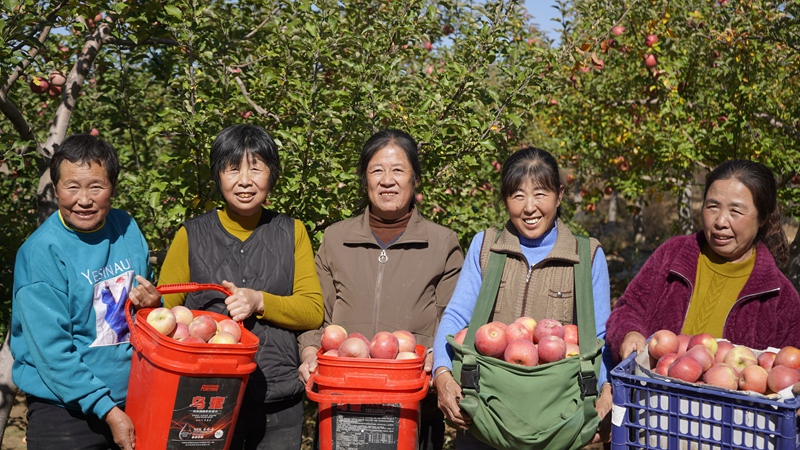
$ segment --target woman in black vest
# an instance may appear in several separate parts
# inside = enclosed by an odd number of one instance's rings
[[[246,393],[235,428],[231,449],[297,449],[301,448],[303,416],[302,399],[305,385],[296,376],[299,363],[297,333],[320,327],[323,316],[322,294],[314,263],[314,255],[306,229],[302,222],[262,207],[278,177],[280,168],[277,147],[266,130],[253,125],[241,124],[226,128],[216,137],[211,150],[211,173],[225,201],[225,205],[188,221],[178,230],[165,258],[158,285],[191,282],[221,284],[234,293],[227,298],[215,291],[164,295],[164,304],[168,307],[184,304],[190,308],[208,310],[230,315],[259,337],[261,345],[255,359],[259,367],[249,378]]]

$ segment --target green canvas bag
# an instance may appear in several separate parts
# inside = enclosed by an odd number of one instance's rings
[[[447,338],[454,351],[453,376],[461,385],[464,397],[458,405],[474,420],[469,430],[477,439],[497,449],[567,450],[578,449],[588,444],[595,435],[599,422],[595,407],[598,394],[597,384],[603,341],[596,337],[591,271],[590,239],[576,235],[578,242],[580,262],[574,266],[580,354],[555,362],[532,367],[524,367],[479,354],[474,347],[474,336],[478,327],[486,323],[494,306],[506,258],[505,254],[491,252],[478,298],[463,345],[456,344],[452,335]]]

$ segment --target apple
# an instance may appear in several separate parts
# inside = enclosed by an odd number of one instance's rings
[[[235,339],[236,343],[240,342],[242,334],[241,325],[240,327],[239,323],[231,319],[223,319],[218,322],[218,333],[226,332],[232,335]]]
[[[516,339],[509,342],[503,354],[503,359],[507,362],[523,366],[533,366],[537,365],[539,358],[536,346],[531,340],[527,338]]]
[[[617,26],[612,27],[611,32],[613,35],[617,36],[621,35],[625,32],[626,28],[622,26],[617,25]]]
[[[34,76],[29,84],[31,91],[37,94],[43,94],[47,92],[49,87],[49,82],[43,78],[38,76]]]
[[[90,131],[90,135],[96,137],[98,137],[100,134],[99,130],[96,128],[92,128]]]
[[[717,350],[715,354],[715,362],[724,362],[724,359],[729,350],[733,348],[735,345],[728,341],[723,340],[718,342],[718,346]]]
[[[162,334],[169,336],[175,328],[176,324],[176,319],[174,314],[167,308],[163,307],[159,307],[152,310],[148,315],[146,321],[157,331]]]
[[[490,322],[490,323],[499,327],[504,330],[507,326],[508,325],[500,321],[492,321],[494,322]]]
[[[533,333],[533,342],[537,343],[545,337],[551,335],[556,336],[562,339],[564,338],[564,329],[561,323],[554,319],[545,318],[538,322]]]
[[[759,365],[768,371],[771,370],[774,365],[774,362],[777,356],[777,353],[770,351],[765,351],[758,355],[757,360]]]
[[[521,339],[525,339],[532,342],[532,335],[524,324],[520,322],[513,322],[507,326],[505,330],[506,338],[509,343],[515,340]]]
[[[523,324],[528,330],[531,334],[531,336],[533,335],[533,331],[537,323],[536,320],[528,316],[521,316],[515,320],[515,322],[519,322]]]
[[[189,331],[191,336],[194,336],[199,338],[206,342],[217,332],[217,324],[214,319],[207,315],[200,315],[195,317],[189,325]]]
[[[399,342],[399,347],[398,352],[410,352],[414,353],[416,349],[416,339],[413,333],[406,330],[397,330],[392,333],[396,336]]]
[[[770,391],[776,393],[800,381],[800,371],[783,365],[776,365],[768,372],[767,384]]]
[[[687,351],[697,345],[703,345],[711,351],[712,355],[715,355],[718,348],[718,344],[716,338],[710,334],[706,333],[700,333],[691,337],[688,344]]]
[[[548,363],[558,361],[566,357],[566,344],[562,338],[554,335],[548,335],[541,339],[538,344],[538,350],[539,360],[543,363]]]
[[[744,368],[739,375],[739,389],[756,392],[760,394],[765,394],[767,390],[768,371],[760,365],[752,365]]]
[[[183,340],[190,336],[187,324],[179,322],[177,322],[175,328],[169,336],[170,337],[176,340]]]
[[[380,331],[374,335],[369,345],[370,352],[369,350],[370,357],[380,359],[395,359],[398,353],[399,345],[399,340],[393,333],[386,331]]]
[[[680,356],[676,353],[667,353],[659,358],[655,367],[654,372],[664,376],[668,376],[668,369],[671,364]]]
[[[785,346],[779,350],[775,358],[774,365],[779,365],[788,367],[794,369],[800,368],[800,349],[793,346]]]
[[[650,53],[649,53],[644,56],[644,60],[646,67],[651,68],[655,67],[657,64],[657,59],[655,55]]]
[[[678,352],[677,352],[679,356],[685,353],[688,347],[688,343],[692,336],[693,335],[685,334],[680,334],[678,335],[679,345]]]
[[[239,340],[236,340],[235,336],[228,332],[222,331],[218,332],[208,340],[208,344],[237,344]]]
[[[650,34],[646,36],[645,41],[645,42],[648,47],[652,47],[654,44],[658,42],[658,38],[655,34]]]
[[[507,343],[505,335],[505,330],[495,323],[491,322],[483,325],[476,330],[475,339],[475,346],[478,352],[486,356],[490,356],[502,359]]]
[[[745,367],[758,364],[757,358],[754,352],[746,346],[739,345],[735,345],[734,348],[730,349],[725,358],[724,362],[734,368],[737,372],[741,372]]]
[[[714,363],[714,356],[708,348],[702,345],[699,345],[692,348],[688,349],[684,355],[692,358],[696,360],[700,363],[703,370],[704,371],[708,370]]]
[[[433,50],[433,44],[430,42],[425,42],[424,44],[424,48],[429,51]]]
[[[323,355],[337,357],[339,356],[338,349],[329,349],[323,353]]]
[[[359,337],[349,337],[342,342],[338,349],[338,355],[342,357],[363,358],[368,358],[370,350],[369,348],[369,344]]]
[[[204,341],[200,338],[196,336],[190,336],[181,340],[180,342],[184,343],[199,344],[206,344],[206,341]]]
[[[398,352],[398,354],[395,359],[400,360],[411,359],[415,359],[420,357],[414,352],[408,351],[401,351],[403,352]]]
[[[564,339],[567,344],[573,343],[574,344],[579,344],[579,331],[577,325],[573,324],[566,324],[562,327],[564,327]]]
[[[348,338],[353,337],[355,337],[361,339],[369,346],[370,342],[370,340],[366,338],[363,334],[357,332],[353,332],[348,335]]]
[[[457,344],[462,345],[466,335],[468,328],[464,328],[458,332],[454,335],[454,340]]]
[[[62,86],[60,86],[50,85],[47,92],[50,97],[57,97],[61,95],[62,90]]]
[[[54,70],[55,71],[51,71],[49,75],[49,79],[50,85],[61,86],[65,85],[66,79],[64,76],[60,71]]]
[[[575,356],[581,355],[580,354],[580,349],[578,344],[564,341],[566,342],[566,357]]]
[[[337,349],[345,339],[347,339],[348,335],[345,329],[341,325],[330,324],[324,328],[320,342],[323,352],[333,349]]]
[[[709,385],[731,390],[737,390],[739,385],[739,378],[736,371],[731,367],[723,363],[717,363],[710,368],[703,374],[702,378],[705,383]]]
[[[655,332],[650,338],[648,342],[648,354],[657,360],[667,353],[677,353],[679,348],[680,343],[676,334],[670,330],[662,329]]]
[[[182,305],[177,305],[170,308],[175,316],[178,323],[182,323],[188,326],[194,318],[192,311],[189,308]]]
[[[703,372],[703,368],[699,362],[686,353],[684,355],[677,357],[669,367],[667,373],[669,377],[692,383],[698,381]],[[706,350],[705,347],[696,347]]]

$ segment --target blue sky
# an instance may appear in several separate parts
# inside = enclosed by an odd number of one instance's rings
[[[557,27],[561,27],[559,23],[551,21],[550,19],[558,15],[558,11],[554,8],[555,2],[554,0],[525,0],[524,5],[530,14],[534,16],[534,21],[538,24],[540,29],[546,33],[550,38],[557,42],[558,42],[558,33],[553,30]]]

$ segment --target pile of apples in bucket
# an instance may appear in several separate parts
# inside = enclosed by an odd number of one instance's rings
[[[734,344],[726,340],[718,340],[709,334],[677,335],[669,330],[659,330],[649,338],[647,350],[651,359],[651,364],[655,364],[653,371],[660,375],[692,383],[702,383],[730,390],[750,391],[762,394],[776,393],[800,381],[800,349],[790,346],[782,347],[778,352],[768,351],[756,352],[746,346]]]
[[[234,344],[240,343],[242,332],[239,324],[231,319],[223,319],[218,322],[209,315],[199,315],[195,317],[190,309],[180,304],[171,308],[161,307],[153,309],[147,316],[147,322],[161,334],[184,343]]]
[[[416,338],[412,333],[406,330],[398,330],[393,332],[381,331],[375,334],[371,340],[366,338],[363,334],[356,332],[348,334],[345,328],[339,325],[331,324],[324,328],[320,343],[323,354],[327,356],[359,358],[392,359],[414,359],[419,357],[416,353]]]
[[[475,339],[475,349],[483,355],[501,359],[507,362],[524,366],[531,366],[558,361],[567,357],[580,354],[578,343],[578,327],[573,324],[562,325],[558,320],[546,318],[538,322],[532,318],[525,315],[508,324],[498,321],[490,322],[481,326],[476,330]],[[461,346],[467,331],[466,328],[458,332],[452,339]]]

